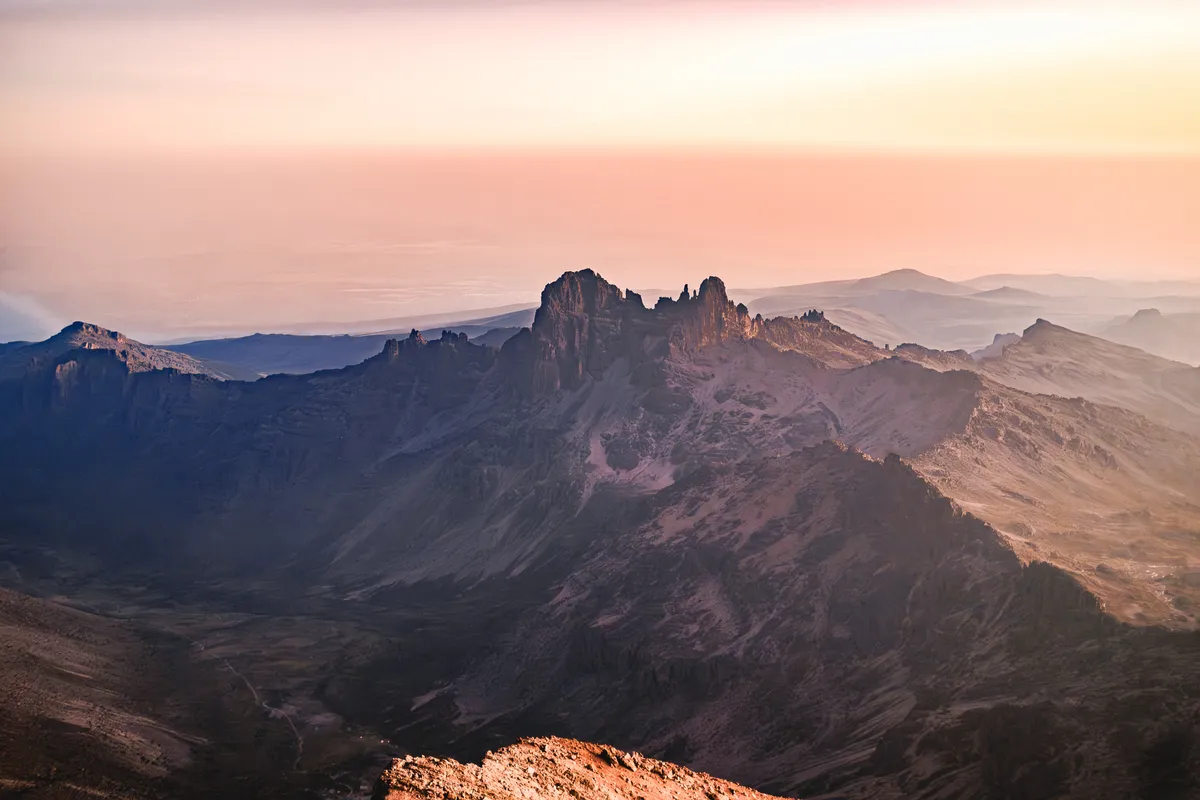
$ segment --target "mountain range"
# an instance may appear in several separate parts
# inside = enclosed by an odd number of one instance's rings
[[[908,268],[865,278],[756,289],[731,289],[730,296],[767,317],[797,315],[819,306],[831,321],[880,347],[916,342],[928,347],[974,351],[985,348],[996,333],[1023,330],[1039,318],[1052,319],[1071,328],[1128,344],[1170,359],[1200,365],[1200,354],[1192,347],[1194,318],[1200,315],[1200,282],[1116,282],[1073,276],[1043,275],[993,275],[962,282],[945,280]],[[351,326],[317,323],[288,331],[163,344],[163,348],[189,355],[210,365],[213,370],[244,381],[278,373],[300,374],[356,364],[379,352],[387,338],[415,329],[437,335],[442,329],[464,334],[477,343],[500,345],[521,328],[532,324],[535,305],[487,309],[464,315],[446,314],[370,321]],[[1154,303],[1167,310],[1155,317]]]
[[[1107,339],[1161,355],[1175,360],[1193,364],[1200,363],[1200,312],[1164,314],[1156,308],[1139,309],[1132,317],[1115,319],[1100,332]]]
[[[91,683],[60,668],[19,672],[41,701],[4,708],[13,731],[74,730],[76,754],[45,734],[28,737],[27,771],[1,777],[40,792],[63,770],[93,793],[327,796],[379,772],[397,752],[476,760],[525,736],[564,736],[614,744],[775,794],[886,798],[1192,797],[1199,790],[1200,638],[1200,370],[1040,320],[982,354],[920,346],[877,347],[810,302],[803,316],[765,317],[712,278],[652,305],[585,269],[548,284],[529,326],[479,345],[464,331],[388,338],[376,354],[343,368],[236,381],[201,356],[153,348],[81,323],[42,343],[0,351],[0,481],[11,499],[0,507],[0,552],[9,588],[55,601],[11,612],[4,623],[21,635],[68,615],[79,635],[43,658],[88,677],[88,658],[163,665],[199,676],[185,691],[168,680],[114,682],[101,702]],[[973,288],[900,288],[913,276],[900,274],[861,289],[864,307],[887,300],[969,316],[992,303]],[[81,706],[122,710],[102,726],[68,711]],[[808,289],[778,295],[781,305],[818,295]],[[826,297],[853,297],[855,286],[834,285]]]

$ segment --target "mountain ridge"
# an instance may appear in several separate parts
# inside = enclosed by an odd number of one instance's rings
[[[224,380],[226,375],[204,363],[186,355],[143,344],[121,334],[90,323],[76,321],[45,341],[27,344],[0,351],[0,380],[14,380],[37,370],[44,364],[67,358],[73,350],[104,350],[116,353],[133,373],[169,369],[186,374],[201,374]]]

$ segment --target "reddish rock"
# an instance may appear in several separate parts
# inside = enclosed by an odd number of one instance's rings
[[[702,773],[606,746],[553,737],[524,739],[513,745],[487,755],[481,765],[464,764],[448,759],[425,757],[397,759],[382,777],[376,796],[391,800],[524,800],[528,798],[570,797],[579,800],[692,800],[740,799],[745,800],[770,800],[774,797]]]

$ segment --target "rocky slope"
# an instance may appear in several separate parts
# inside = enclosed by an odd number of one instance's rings
[[[515,800],[532,797],[570,796],[582,800],[667,800],[671,798],[768,800],[770,796],[672,764],[603,746],[553,737],[525,739],[486,756],[481,765],[463,764],[447,759],[406,757],[398,761],[382,776],[381,800]]]
[[[26,343],[0,351],[0,380],[13,381],[37,374],[53,366],[69,372],[71,354],[80,350],[112,352],[131,372],[144,372],[158,370],[173,370],[181,373],[203,375],[221,379],[228,377],[225,373],[187,355],[142,344],[116,332],[83,322],[75,322],[44,342]]]
[[[1002,334],[998,333],[993,338],[992,343],[982,348],[971,353],[972,358],[978,361],[983,359],[999,357],[1003,355],[1004,348],[1021,340],[1021,335],[1013,333],[1006,333]]]
[[[1194,377],[1195,369],[1136,349],[1077,332],[1040,320],[1024,331],[1020,341],[1006,346],[1001,356],[980,361],[977,367],[982,374],[998,382],[1026,392],[1085,398],[1094,402],[1127,408],[1160,423],[1192,433],[1200,433],[1200,381]]]
[[[0,385],[0,479],[20,501],[0,506],[0,537],[16,558],[43,562],[46,581],[67,581],[67,554],[87,551],[101,565],[84,582],[154,585],[158,607],[127,591],[134,613],[179,630],[178,614],[303,618],[332,633],[370,624],[371,637],[330,636],[322,663],[304,664],[289,643],[223,631],[226,643],[296,709],[319,708],[411,751],[472,759],[522,736],[553,733],[641,750],[770,792],[872,797],[1134,797],[1193,790],[1197,680],[1194,634],[1129,626],[1149,622],[1193,628],[1200,445],[1193,437],[1125,410],[1021,392],[971,370],[931,369],[875,347],[817,316],[764,320],[731,303],[717,278],[653,307],[584,270],[548,285],[533,324],[495,350],[454,334],[390,340],[379,355],[343,370],[238,383],[169,371],[136,371],[110,350],[71,350],[68,381],[60,362]]]
[[[294,797],[307,783],[292,772],[292,734],[283,721],[263,712],[247,685],[221,660],[211,658],[189,640],[133,623],[0,589],[0,796],[36,798],[199,798],[217,795],[231,797]]]

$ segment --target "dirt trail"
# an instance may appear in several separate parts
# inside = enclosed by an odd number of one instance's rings
[[[238,670],[225,658],[221,656],[216,656],[223,666],[240,679],[251,693],[257,705],[261,707],[273,718],[281,718],[287,723],[293,734],[296,742],[296,757],[293,763],[292,770],[298,770],[303,754],[303,738],[290,715],[282,709],[273,707],[263,700],[255,687],[244,674]],[[204,644],[195,640],[189,640],[191,644],[203,652],[206,648]]]

